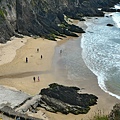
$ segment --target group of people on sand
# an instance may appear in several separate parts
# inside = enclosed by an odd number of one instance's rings
[[[28,57],[26,57],[25,62],[28,63]],[[39,52],[39,48],[37,48],[37,52]],[[41,54],[40,58],[42,59],[43,57]]]
[[[38,83],[40,81],[40,77],[38,75],[37,79]],[[34,75],[33,80],[35,83],[36,81],[36,77]],[[26,57],[25,62],[28,63],[28,57]],[[37,48],[37,54],[39,52],[39,48]],[[43,58],[42,54],[41,56],[41,60]]]
[[[40,77],[38,75],[37,79],[38,83],[40,81]],[[35,83],[36,81],[36,77],[34,75],[33,80]],[[28,63],[28,58],[26,56],[26,63]],[[39,48],[37,48],[37,52],[39,52]],[[60,54],[62,54],[62,50],[60,50]],[[42,54],[41,56],[41,60],[43,58]]]
[[[38,83],[40,81],[40,77],[38,75],[37,79]],[[33,80],[35,83],[36,81],[36,77],[34,75]]]

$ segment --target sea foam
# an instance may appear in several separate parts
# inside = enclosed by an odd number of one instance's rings
[[[115,27],[116,23],[115,20],[118,20],[120,15],[118,13],[114,13],[112,17],[111,16],[102,18],[95,18],[87,19],[87,22],[84,23],[89,27],[86,29],[86,33],[82,35],[81,48],[82,46],[82,56],[84,61],[87,66],[98,78],[98,82],[100,87],[106,92],[119,99],[120,99],[120,76],[120,31],[119,29]],[[115,25],[112,27],[107,26],[108,23]],[[117,25],[119,28],[118,24]]]

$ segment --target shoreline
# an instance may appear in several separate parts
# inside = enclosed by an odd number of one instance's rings
[[[59,50],[55,52],[55,48],[58,46],[65,45],[70,39],[71,38],[73,42],[74,41],[76,41],[72,38],[73,37],[68,37],[68,39],[59,41],[58,42],[46,40],[44,40],[41,38],[36,39],[30,38],[27,41],[23,46],[18,49],[17,50],[15,58],[9,63],[1,65],[0,68],[0,76],[4,76],[0,79],[0,84],[12,87],[30,94],[35,95],[39,93],[42,88],[48,87],[49,84],[52,83],[56,82],[63,85],[74,86],[76,86],[82,88],[86,88],[82,90],[82,93],[95,94],[98,98],[98,104],[94,106],[92,106],[90,111],[86,114],[74,115],[72,114],[64,115],[60,113],[52,113],[40,108],[41,111],[45,113],[49,120],[65,120],[63,119],[75,120],[73,119],[79,120],[81,119],[86,120],[90,118],[98,112],[99,112],[99,110],[103,111],[104,114],[108,114],[111,110],[114,104],[115,104],[120,101],[119,100],[102,91],[98,85],[98,83],[97,79],[95,75],[93,75],[90,77],[86,76],[86,78],[81,77],[80,79],[75,81],[71,80],[65,80],[67,79],[63,77],[58,76],[56,77],[53,72],[51,66],[52,68],[52,63],[54,59],[55,54],[59,55]],[[40,76],[40,82],[36,81],[34,84],[33,77],[34,75],[37,79],[37,76]],[[30,113],[31,116],[40,117],[39,113],[41,112],[39,111],[38,113],[32,114],[34,113]],[[25,63],[25,59],[26,55],[29,59],[29,63]],[[40,50],[37,54],[36,50],[38,47]],[[43,59],[41,60],[39,55],[43,55]],[[58,53],[53,53],[56,52]]]
[[[110,45],[112,45],[106,42],[106,43],[104,42],[107,41],[109,42],[110,38],[113,42],[114,43],[112,44],[117,43],[119,44],[115,44],[118,45],[120,44],[113,39],[116,39],[120,37],[117,34],[117,30],[119,30],[119,29],[116,25],[116,23],[113,18],[114,14],[117,14],[113,12],[111,17],[111,13],[107,13],[106,12],[105,17],[99,18],[99,16],[96,20],[93,16],[91,19],[87,20],[85,24],[89,24],[88,25],[90,28],[86,31],[88,31],[95,34],[91,34],[92,37],[90,39],[90,33],[88,33],[88,37],[86,34],[87,37],[84,38],[89,42],[85,42],[89,44],[90,41],[90,45],[93,41],[93,46],[91,46],[91,50],[95,48],[93,47],[97,48],[95,52],[102,55],[103,54],[105,54],[106,58],[100,59],[99,56],[96,55],[96,58],[94,58],[92,52],[94,53],[94,51],[91,52],[91,59],[94,59],[96,66],[93,65],[92,68],[88,62],[89,65],[88,66],[92,69],[90,70],[98,76],[98,82],[99,86],[103,91],[112,96],[120,100],[119,92],[116,92],[120,90],[118,89],[117,91],[117,88],[113,87],[113,84],[111,84],[111,87],[109,86],[110,84],[109,80],[111,79],[110,75],[110,72],[111,70],[107,73],[105,70],[106,67],[107,70],[108,66],[107,62],[109,62],[109,66],[110,64],[111,66],[110,70],[117,62],[115,60],[117,60],[117,57],[115,58],[115,55],[114,57],[114,61],[111,62],[108,61],[109,58],[107,52],[105,53],[102,49],[100,50],[100,40],[102,42],[101,46],[104,46],[104,50],[105,49],[109,50],[108,54],[109,53],[112,56],[114,54],[117,56],[117,55],[117,53],[114,53],[110,52],[111,51],[115,51],[114,49],[118,49],[113,45],[113,49],[112,48],[110,49]],[[115,36],[115,34],[116,33],[116,37],[111,38],[111,34],[110,36],[109,34],[105,40],[104,39],[104,34],[108,33],[107,32],[113,33],[114,33],[112,36]],[[97,68],[97,64],[99,67],[100,65],[100,61],[102,63],[101,65],[104,66],[102,69],[102,72],[100,72],[98,66]],[[116,80],[117,81],[115,76],[119,76],[118,75],[118,71],[116,71],[116,75],[115,75],[113,80],[113,77],[111,81],[114,80],[114,81]],[[109,23],[113,25],[113,27],[112,28],[108,27],[107,29],[107,24]],[[96,37],[97,34],[101,34],[101,36],[98,36],[97,42],[95,42]],[[117,86],[114,83],[114,86],[118,87],[118,84],[120,83],[116,82]],[[108,46],[109,46],[108,48],[103,45],[105,44]],[[106,74],[107,74],[106,76],[109,76],[110,78],[105,77],[105,75]],[[89,52],[87,50],[89,47],[86,49],[87,53]],[[95,28],[99,28],[97,29],[95,31]],[[105,64],[105,60],[106,62],[107,60],[106,65]],[[94,42],[95,43],[97,44],[95,46]],[[91,24],[92,22],[92,26],[91,28]],[[87,44],[83,46],[87,46]],[[97,60],[98,62],[96,65]],[[96,24],[97,26],[97,27],[95,26]],[[99,33],[96,32],[99,31]],[[100,51],[102,51],[100,54]],[[87,60],[85,61],[90,61],[88,60]],[[94,69],[95,67],[96,69],[96,70]],[[107,84],[108,81],[109,84]],[[102,29],[101,31],[99,30]],[[113,28],[113,32],[112,30]],[[102,32],[103,30],[104,32]],[[106,32],[104,31],[108,31]],[[103,39],[104,41],[102,41]],[[99,49],[98,51],[97,49]],[[88,56],[90,56],[89,54]],[[114,74],[113,72],[112,74]],[[115,64],[112,64],[113,63]]]
[[[87,67],[87,69],[85,68],[87,72],[87,74],[83,77],[85,78],[81,77],[80,78],[79,80],[72,81],[74,80],[69,80],[65,79],[67,78],[63,79],[62,74],[61,76],[60,74],[57,79],[58,81],[59,84],[70,86],[76,86],[80,88],[85,88],[82,91],[82,93],[94,94],[95,95],[98,97],[98,101],[97,105],[91,107],[91,109],[87,114],[78,116],[70,115],[69,120],[72,120],[74,118],[77,120],[81,119],[80,118],[84,120],[87,120],[98,113],[98,114],[100,113],[106,115],[108,115],[114,105],[120,101],[116,98],[106,93],[99,87],[98,83],[97,76],[95,76]],[[60,120],[64,119],[68,119],[67,117],[63,115],[65,117],[60,116],[61,118]],[[61,45],[61,49],[62,48],[66,49],[64,44],[64,46]],[[57,116],[56,114],[55,120],[57,120]],[[60,47],[58,44],[58,49],[60,49]],[[74,39],[71,39],[71,41],[74,41]],[[85,65],[86,67],[85,63],[81,63],[84,64],[83,66]],[[62,78],[62,79],[58,79],[59,77]],[[81,62],[83,61],[81,57]],[[63,68],[62,70],[65,72]],[[65,75],[63,73],[63,77]],[[72,50],[72,47],[71,48]],[[60,68],[61,70],[61,67]]]

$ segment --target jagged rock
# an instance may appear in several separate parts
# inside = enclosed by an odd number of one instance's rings
[[[120,9],[110,9],[109,7],[105,7],[104,9],[103,7],[101,11],[112,12],[120,12]]]
[[[12,118],[15,119],[17,117],[21,118],[19,119],[22,120],[43,120],[43,119],[32,117],[25,114],[20,114],[22,113],[15,112],[15,110],[8,106],[4,106],[4,107],[0,109],[0,112],[7,116]]]
[[[117,104],[114,106],[112,111],[111,111],[109,116],[108,117],[109,120],[119,120],[120,118],[120,103],[118,104]]]
[[[107,26],[115,26],[112,24],[107,24]]]
[[[83,114],[87,113],[90,109],[89,107],[83,107],[75,105],[68,104],[58,99],[52,98],[48,96],[44,95],[43,95],[41,99],[40,106],[44,108],[49,111],[53,112],[57,113],[55,112],[60,112],[64,114],[72,113],[77,115],[78,114]]]
[[[37,95],[33,97],[32,97],[27,100],[22,104],[16,107],[15,110],[16,112],[23,113],[27,112],[29,110],[32,112],[36,112],[36,109],[38,105],[41,98],[41,95]]]
[[[81,114],[79,113],[83,114],[88,112],[90,108],[89,106],[95,105],[97,103],[97,99],[98,99],[95,95],[89,94],[81,94],[83,93],[79,94],[77,91],[80,89],[76,87],[69,87],[61,85],[59,85],[55,83],[48,85],[51,87],[44,89],[42,89],[40,93],[40,95],[42,95],[40,102],[40,106],[45,108],[47,110],[54,112],[60,112],[66,114],[70,113],[77,114]]]
[[[85,31],[81,28],[72,24],[73,25],[68,25],[68,30],[72,31],[73,32],[81,33],[85,33]]]
[[[73,114],[86,114],[90,109],[89,105],[90,106],[95,105],[97,103],[97,99],[98,99],[95,95],[89,94],[80,94],[77,92],[81,89],[77,87],[71,87],[55,84],[57,83],[55,83],[48,85],[51,87],[44,89],[42,89],[39,95],[37,95],[28,99],[21,104],[19,106],[15,107],[15,111],[20,113],[22,114],[27,112],[28,111],[32,111],[30,112],[36,113],[37,111],[37,107],[42,107],[49,111],[54,112],[60,112],[64,114],[72,113]]]

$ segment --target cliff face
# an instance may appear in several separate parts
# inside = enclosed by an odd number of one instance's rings
[[[16,7],[15,3],[16,4],[15,0],[0,0],[0,43],[3,43],[10,39],[10,37],[14,35],[14,30],[15,26],[16,22],[15,24],[16,18],[16,14],[15,5]]]
[[[120,0],[0,0],[0,42],[6,42],[7,39],[8,41],[10,37],[17,34],[18,33],[28,35],[37,35],[48,38],[49,39],[54,39],[56,34],[57,35],[65,35],[78,36],[72,32],[74,31],[77,32],[84,32],[83,30],[77,27],[68,25],[65,21],[63,16],[64,14],[69,17],[76,19],[82,20],[83,15],[84,16],[103,16],[102,12],[97,10],[99,7],[104,8],[108,8],[119,2]]]

